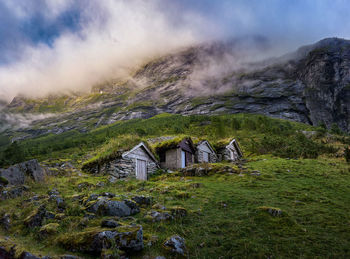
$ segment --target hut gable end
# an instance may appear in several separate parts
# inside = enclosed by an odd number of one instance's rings
[[[206,141],[202,141],[197,144],[196,157],[196,162],[201,163],[214,163],[218,161],[216,153],[208,141],[204,140]]]

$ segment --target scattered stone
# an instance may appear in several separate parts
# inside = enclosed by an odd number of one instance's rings
[[[28,252],[23,252],[19,257],[19,259],[40,259],[39,257],[35,256],[32,254]]]
[[[152,201],[152,197],[140,196],[135,196],[131,199],[134,201],[139,205],[144,205],[148,206],[151,205]]]
[[[163,245],[165,249],[173,253],[184,255],[184,254],[186,250],[185,242],[184,238],[181,237],[177,235],[174,235],[165,241]]]
[[[52,195],[56,195],[56,196],[60,195],[59,191],[58,190],[54,188],[55,189],[53,189],[49,191],[48,190],[48,195],[51,196]]]
[[[119,179],[113,176],[109,176],[108,179],[109,182],[112,183],[116,183],[118,180]]]
[[[121,201],[117,201],[109,200],[103,197],[101,198],[100,198],[93,204],[87,208],[87,211],[90,212],[103,216],[116,216],[123,217],[127,216],[134,215],[140,212],[140,210],[137,206],[135,202],[128,200]]]
[[[112,198],[116,197],[116,195],[112,193],[104,192],[106,193],[102,193],[102,194],[98,196],[109,197],[107,198]]]
[[[55,201],[58,208],[58,209],[63,210],[65,209],[66,205],[62,197],[59,196],[55,194],[52,194],[49,198],[50,201]]]
[[[156,222],[172,220],[175,218],[170,214],[171,213],[165,212],[151,211],[147,213],[146,218],[152,220],[150,221]]]
[[[6,169],[0,169],[0,176],[4,178],[8,181],[9,184],[14,185],[23,185],[28,178],[32,179],[36,182],[40,182],[44,181],[45,177],[45,171],[39,164],[37,160],[31,160],[29,161],[17,164]]]
[[[249,175],[256,176],[261,176],[261,173],[257,172],[253,172]]]
[[[90,253],[96,255],[100,255],[103,250],[106,249],[116,248],[128,252],[133,252],[142,250],[144,246],[143,241],[143,231],[142,226],[138,225],[133,225],[129,226],[123,226],[119,227],[114,230],[102,231],[90,230],[78,233],[74,233],[70,235],[65,235],[57,241],[67,249],[86,253]]]
[[[166,210],[166,207],[165,206],[158,203],[156,205],[155,203],[152,207],[152,209],[165,210]]]
[[[29,189],[28,187],[23,185],[24,186],[19,186],[9,187],[5,188],[0,194],[0,199],[4,200],[9,199],[13,199],[22,196],[24,192],[28,191]]]
[[[278,208],[268,207],[262,206],[264,207],[259,207],[260,210],[267,211],[270,215],[274,217],[278,217],[282,215],[282,210]]]
[[[93,185],[93,184],[86,182],[84,182],[77,185],[77,187],[78,191],[82,191],[82,190],[91,188]]]
[[[44,205],[43,205],[38,208],[39,209],[34,210],[32,214],[27,217],[24,221],[24,223],[26,226],[31,228],[41,226],[44,218],[45,218],[46,214],[46,209]]]
[[[110,228],[115,228],[119,226],[120,226],[120,224],[114,220],[110,220],[112,219],[108,220],[103,220],[101,223],[101,227]]]
[[[182,217],[188,216],[187,215],[187,210],[185,208],[177,206],[178,207],[174,207],[170,208],[171,214],[173,216],[177,218]]]

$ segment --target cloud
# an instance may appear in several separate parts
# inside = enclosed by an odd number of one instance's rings
[[[87,91],[95,84],[101,81],[126,75],[138,65],[157,56],[191,45],[211,40],[246,37],[248,35],[263,35],[272,43],[269,55],[279,55],[305,44],[312,43],[326,37],[336,36],[341,37],[350,37],[350,23],[346,13],[350,6],[349,1],[339,0],[325,0],[321,1],[305,0],[268,0],[264,1],[256,0],[221,0],[215,1],[207,0],[67,0],[0,0],[0,53],[2,58],[0,62],[0,98],[5,95],[8,101],[18,94],[33,96],[43,96],[49,93],[75,91]],[[216,68],[207,68],[214,72]]]
[[[112,77],[119,77],[124,75],[137,65],[158,55],[164,54],[171,50],[177,49],[197,42],[196,27],[198,23],[196,15],[192,15],[193,20],[189,23],[187,14],[183,14],[183,21],[179,24],[173,24],[159,8],[158,1],[126,0],[119,1],[107,0],[87,2],[82,8],[79,27],[79,31],[63,31],[50,45],[40,42],[36,44],[22,45],[21,58],[0,68],[0,93],[7,96],[9,100],[18,94],[41,96],[54,92],[71,91],[82,91],[87,90],[94,84]],[[61,1],[55,5],[52,1],[48,1],[48,6],[53,9],[51,14],[56,16],[70,5],[70,1]],[[27,15],[22,12],[27,7],[33,12],[30,5],[16,9],[17,14],[22,20]]]

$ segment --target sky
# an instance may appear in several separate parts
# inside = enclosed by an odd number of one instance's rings
[[[327,37],[350,38],[350,20],[348,16],[350,1],[345,0],[136,0],[0,0],[0,99],[10,100],[17,95],[41,96],[51,93],[73,91],[88,91],[92,85],[104,80],[127,75],[130,69],[154,57],[192,45],[205,42],[251,36],[263,36],[271,42],[276,55],[293,50],[304,44],[310,44]]]

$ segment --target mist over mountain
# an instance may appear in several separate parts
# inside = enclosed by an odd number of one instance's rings
[[[112,79],[95,85],[90,94],[84,94],[52,95],[42,98],[30,98],[18,96],[5,106],[2,112],[3,130],[17,129],[24,138],[50,133],[58,134],[75,129],[84,132],[99,126],[113,123],[117,121],[138,118],[148,118],[163,112],[188,115],[202,114],[254,113],[316,125],[325,124],[329,129],[334,124],[345,131],[349,131],[350,41],[337,38],[328,38],[311,45],[301,47],[297,51],[273,58],[269,58],[269,44],[262,36],[242,39],[201,44],[157,58],[141,66],[126,79]]]

